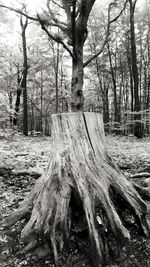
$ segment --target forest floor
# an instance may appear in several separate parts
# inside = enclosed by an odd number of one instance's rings
[[[6,136],[1,136],[0,139],[0,221],[17,208],[19,204],[28,193],[38,177],[46,169],[51,151],[50,137],[24,137],[18,134],[9,134]],[[127,177],[128,177],[132,174],[140,172],[150,172],[150,139],[146,138],[139,140],[133,137],[124,137],[106,136],[106,141],[108,149],[111,155],[116,161]],[[36,255],[30,253],[26,254],[22,253],[23,248],[23,244],[20,239],[20,232],[24,222],[18,222],[16,225],[4,232],[0,227],[0,267],[31,267],[54,266],[52,256],[42,259],[38,259]],[[116,245],[112,244],[111,249],[112,254],[105,266],[109,266],[113,267],[117,266],[122,267],[146,267],[150,266],[150,240],[139,235],[137,228],[130,225],[131,241],[118,252]],[[81,252],[79,251],[81,248],[76,242],[72,250],[72,254],[66,259],[66,263],[62,266],[71,267],[91,266],[85,261]]]

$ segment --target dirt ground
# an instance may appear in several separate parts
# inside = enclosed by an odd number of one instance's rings
[[[46,169],[51,149],[50,137],[30,137],[26,138],[18,134],[12,135],[1,137],[0,142],[0,210],[0,221],[4,218],[18,207],[19,204],[28,193],[38,177]],[[132,136],[128,137],[124,137],[106,136],[106,143],[109,153],[116,161],[122,170],[129,179],[131,174],[134,174],[140,172],[150,172],[150,139],[148,138],[138,140]],[[109,252],[109,257],[106,261],[106,266],[135,267],[146,267],[150,266],[150,240],[140,236],[138,229],[134,223],[134,219],[124,211],[123,212],[129,222],[129,228],[131,235],[131,241],[118,252],[118,247],[113,238],[109,240],[110,245]],[[0,227],[0,267],[25,267],[23,266],[31,267],[54,266],[52,255],[43,259],[38,259],[36,255],[30,253],[26,254],[22,253],[23,248],[23,244],[20,239],[20,232],[25,222],[18,222],[18,223],[10,229],[3,231]],[[62,258],[63,266],[69,267],[74,266],[82,266],[89,267],[91,266],[85,255],[82,251],[86,245],[83,241],[81,245],[79,236],[76,239],[72,239],[70,251],[61,256]]]

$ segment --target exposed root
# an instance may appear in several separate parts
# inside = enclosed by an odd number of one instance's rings
[[[138,173],[131,175],[131,178],[135,179],[133,178],[138,178],[149,177],[150,179],[150,173],[146,172],[142,172],[144,173]]]
[[[137,183],[133,182],[132,183],[138,192],[143,198],[143,199],[148,200],[150,200],[150,186],[146,187],[139,186]]]
[[[73,215],[75,208],[71,200],[73,194],[78,196],[85,215],[90,239],[93,258],[93,266],[103,266],[103,260],[105,252],[105,235],[101,235],[100,226],[105,230],[106,226],[104,217],[101,212],[96,213],[96,205],[102,207],[108,223],[116,237],[119,241],[124,242],[130,238],[130,234],[122,222],[114,203],[111,193],[111,187],[116,194],[120,195],[131,209],[144,234],[148,235],[149,226],[146,221],[147,206],[131,183],[123,175],[119,169],[109,156],[104,143],[104,136],[101,117],[97,114],[71,114],[55,115],[53,118],[53,132],[54,148],[52,152],[49,166],[47,171],[37,182],[26,200],[18,211],[4,222],[4,226],[9,226],[31,213],[31,217],[22,231],[21,236],[27,243],[25,251],[34,247],[41,246],[40,241],[41,237],[45,237],[49,242],[53,250],[56,265],[59,266],[59,253],[68,242]],[[47,253],[49,248],[39,250],[42,254]]]

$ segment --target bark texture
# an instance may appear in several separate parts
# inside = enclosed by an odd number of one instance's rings
[[[23,134],[26,136],[28,136],[28,108],[27,91],[27,82],[28,66],[27,52],[26,35],[26,31],[28,24],[28,20],[27,18],[24,24],[23,21],[22,17],[21,16],[20,23],[22,30],[22,38],[23,56],[23,76],[21,84],[23,92]]]
[[[105,141],[102,117],[99,113],[69,113],[52,115],[52,136],[53,148],[50,157],[49,165],[46,173],[39,178],[30,194],[24,201],[17,212],[4,221],[4,226],[9,226],[24,218],[30,214],[30,219],[22,231],[22,237],[27,244],[25,250],[30,249],[39,245],[39,240],[45,236],[47,241],[49,237],[49,242],[53,250],[56,264],[59,267],[58,258],[58,253],[64,246],[69,238],[69,233],[72,217],[75,211],[75,207],[72,203],[72,195],[74,195],[76,204],[80,201],[84,212],[88,229],[93,258],[93,266],[103,266],[104,242],[99,230],[100,225],[106,228],[104,217],[97,207],[101,207],[114,234],[120,241],[124,241],[130,238],[130,234],[123,224],[113,202],[112,191],[121,196],[131,209],[143,233],[148,234],[148,225],[145,218],[147,207],[145,203],[141,198],[132,184],[125,177],[110,157],[105,145]]]
[[[130,8],[130,27],[131,37],[130,35],[131,41],[131,60],[132,72],[132,76],[134,88],[133,87],[134,99],[134,111],[138,112],[137,113],[134,117],[135,122],[134,129],[134,135],[139,138],[142,138],[143,136],[143,126],[141,122],[141,115],[142,114],[138,113],[141,109],[141,106],[139,94],[139,80],[137,62],[137,57],[136,46],[135,29],[135,25],[134,18],[135,8],[137,0],[133,1],[134,0],[129,0]]]

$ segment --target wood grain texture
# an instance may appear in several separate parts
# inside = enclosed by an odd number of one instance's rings
[[[58,259],[58,251],[62,250],[66,242],[69,238],[69,233],[71,225],[71,214],[74,213],[74,206],[71,206],[71,198],[73,193],[76,193],[82,204],[88,228],[89,235],[91,242],[91,248],[95,266],[103,266],[104,241],[99,231],[99,224],[100,220],[103,228],[105,228],[105,222],[101,212],[96,220],[96,202],[100,205],[105,212],[108,221],[116,237],[122,242],[130,238],[130,234],[123,224],[121,219],[116,209],[110,193],[112,189],[116,194],[120,195],[131,208],[143,232],[148,236],[148,225],[145,219],[143,221],[143,216],[145,217],[147,210],[147,206],[129,180],[127,180],[109,154],[106,147],[102,115],[95,113],[80,113],[69,113],[52,115],[52,149],[48,168],[45,174],[40,177],[28,197],[17,212],[5,221],[5,225],[10,225],[23,218],[24,218],[29,211],[31,215],[29,220],[22,232],[22,236],[28,243],[27,248],[35,244],[35,239],[37,239],[42,235],[49,236],[53,250],[56,264],[59,266]]]

